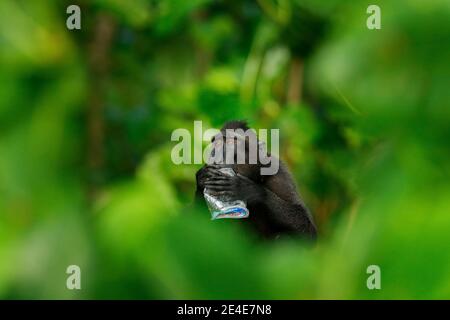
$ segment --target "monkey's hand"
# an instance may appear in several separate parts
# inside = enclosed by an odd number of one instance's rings
[[[196,174],[196,178],[197,190],[203,192],[205,185],[206,180],[208,177],[208,168],[207,166],[203,166],[202,168],[198,170]]]
[[[264,198],[265,189],[246,177],[241,175],[229,176],[219,171],[218,169],[212,167],[208,170],[209,174],[205,182],[205,186],[212,195],[225,196],[231,199],[242,200],[248,203],[254,203]]]
[[[212,178],[217,175],[217,172],[222,173],[219,171],[220,167],[219,165],[206,165],[197,171],[196,176],[197,189],[202,192],[205,189],[206,185],[206,181]]]

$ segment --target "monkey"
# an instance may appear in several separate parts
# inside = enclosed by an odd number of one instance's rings
[[[236,154],[233,155],[235,162],[231,166],[237,175],[232,176],[226,175],[219,170],[224,164],[208,163],[198,170],[196,174],[196,201],[204,201],[203,192],[206,187],[211,194],[228,196],[234,199],[239,199],[245,202],[250,213],[249,217],[241,220],[248,225],[260,236],[265,239],[276,239],[284,235],[295,236],[315,240],[317,236],[317,231],[311,214],[298,193],[294,180],[286,165],[276,157],[266,152],[268,161],[279,161],[278,171],[270,175],[262,175],[261,170],[264,166],[259,157],[255,164],[250,163],[248,153],[248,140],[245,147],[245,163],[236,163]],[[227,134],[230,130],[238,130],[249,132],[247,121],[234,120],[225,123],[218,134],[212,138],[212,144],[218,139],[226,138],[226,144],[230,143]],[[226,157],[227,148],[222,156]],[[214,156],[214,149],[210,155]],[[234,139],[231,143],[236,143]]]

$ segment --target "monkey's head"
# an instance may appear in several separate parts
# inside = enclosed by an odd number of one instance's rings
[[[260,173],[261,165],[261,157],[267,157],[265,150],[261,151],[263,143],[259,141],[255,132],[249,128],[245,121],[229,121],[221,128],[220,133],[216,134],[212,139],[213,148],[211,155],[210,162],[232,167],[236,173],[247,177],[258,183],[262,178]]]

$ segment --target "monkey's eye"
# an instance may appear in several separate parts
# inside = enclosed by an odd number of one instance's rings
[[[214,140],[213,144],[216,146],[221,146],[222,144],[222,140],[221,139],[218,139]]]

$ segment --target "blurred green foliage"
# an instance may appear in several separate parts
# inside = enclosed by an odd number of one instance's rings
[[[450,6],[447,0],[352,1],[270,0],[119,1],[111,0],[77,1],[82,11],[82,31],[68,31],[65,26],[67,1],[32,1],[2,0],[0,10],[0,298],[268,298],[311,299],[450,298],[450,185],[449,180],[450,94]],[[209,221],[209,213],[189,205],[194,194],[196,165],[174,165],[170,160],[171,132],[178,127],[191,130],[196,119],[213,128],[233,118],[247,118],[253,128],[281,128],[281,155],[293,172],[302,195],[314,215],[319,228],[319,241],[313,248],[297,241],[260,242],[233,221]],[[82,291],[66,290],[66,267],[72,263],[82,267]],[[382,267],[382,290],[369,291],[366,286],[366,267],[372,263]],[[379,4],[382,14],[382,30],[366,29],[367,5]]]

